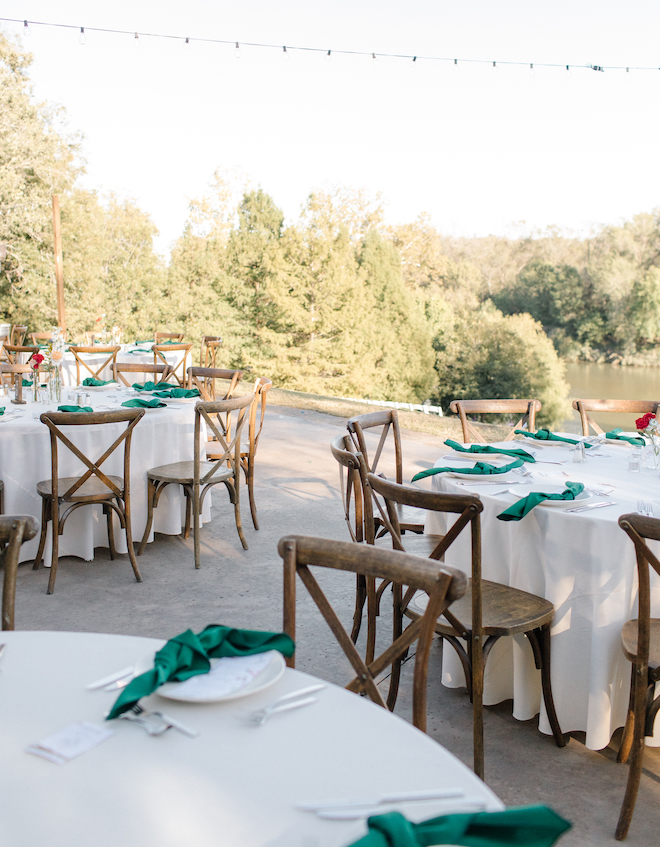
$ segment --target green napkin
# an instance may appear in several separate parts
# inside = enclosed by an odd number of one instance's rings
[[[140,341],[136,340],[135,343],[136,346],[147,345],[151,345],[155,343],[153,339],[149,340]]]
[[[556,494],[547,494],[539,492],[532,493],[521,499],[516,503],[497,516],[497,519],[505,521],[520,520],[536,506],[540,503],[546,500],[558,500],[573,501],[584,489],[583,483],[570,482],[566,482],[566,488],[562,493]]]
[[[198,389],[191,389],[174,388],[166,390],[154,392],[154,396],[168,398],[192,398],[200,396],[200,393]]]
[[[4,414],[6,410],[6,407],[4,406],[0,406],[0,416]]]
[[[564,832],[571,828],[571,824],[545,805],[539,805],[507,809],[503,811],[445,815],[417,823],[410,822],[401,813],[393,812],[367,818],[369,833],[348,847],[428,847],[441,844],[464,845],[468,847],[551,847]]]
[[[28,380],[24,378],[22,378],[22,386],[25,387],[32,387],[33,383],[32,379]]]
[[[151,408],[166,407],[166,404],[155,398],[150,399],[141,397],[128,400],[120,404],[124,407],[134,408],[137,407],[147,407]]]
[[[116,380],[109,380],[105,381],[98,379],[90,377],[83,380],[82,385],[88,387],[100,387],[105,385],[114,384]]]
[[[62,405],[57,407],[59,412],[75,413],[82,412],[89,413],[93,412],[93,408],[85,406]]]
[[[153,668],[132,680],[117,699],[106,719],[110,720],[131,708],[143,697],[147,696],[167,681],[180,682],[199,674],[208,673],[211,668],[210,659],[215,658],[244,656],[277,650],[287,657],[292,656],[296,646],[289,636],[283,633],[243,630],[213,624],[208,626],[199,635],[187,630],[171,639],[155,655]]]
[[[485,462],[477,462],[473,468],[442,467],[440,468],[436,467],[424,470],[418,473],[412,478],[412,482],[440,473],[451,472],[458,472],[462,474],[472,474],[476,476],[481,476],[502,474],[519,467],[523,465],[523,459],[517,459],[511,463],[501,467],[497,467]]]
[[[633,445],[646,446],[646,441],[641,437],[633,437],[621,435],[622,429],[620,428],[616,428],[606,433],[606,439],[617,440],[627,442]]]
[[[556,435],[547,429],[540,429],[535,433],[524,430],[514,430],[515,433],[537,440],[546,441],[556,441],[565,442],[574,445],[580,444],[580,440],[568,438]],[[585,448],[590,448],[594,445],[585,442]]]
[[[503,454],[508,455],[514,458],[518,458],[535,464],[535,458],[530,454],[521,448],[516,448],[506,449],[493,447],[489,445],[473,445],[468,448],[457,442],[447,439],[444,443],[455,451],[474,454]]]
[[[151,391],[155,390],[159,386],[163,386],[167,387],[170,385],[168,383],[148,381],[142,384],[138,383],[132,384],[132,388],[137,391]]]
[[[145,353],[149,353],[154,352],[150,349],[138,348],[126,351],[130,354]]]

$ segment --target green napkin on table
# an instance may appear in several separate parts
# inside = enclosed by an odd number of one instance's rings
[[[22,378],[22,386],[25,387],[31,387],[33,386],[33,382],[31,379],[29,380],[24,379],[26,378]]]
[[[58,412],[76,413],[81,412],[90,413],[94,411],[92,407],[72,405],[63,405],[58,407]]]
[[[412,482],[440,473],[451,472],[456,472],[478,476],[494,475],[506,473],[523,465],[523,459],[517,459],[513,462],[502,467],[497,467],[485,462],[477,462],[473,468],[441,467],[436,467],[424,470],[418,473],[412,478]]]
[[[136,340],[135,342],[135,346],[147,345],[151,345],[155,343],[154,339],[147,339],[149,340],[140,341]]]
[[[127,351],[127,353],[131,354],[144,353],[150,353],[154,352],[150,349],[136,348],[137,349],[132,349]]]
[[[271,650],[277,650],[287,657],[292,657],[296,646],[289,636],[283,633],[243,630],[212,624],[197,634],[187,630],[171,639],[155,655],[153,668],[132,680],[118,697],[106,719],[110,720],[131,708],[142,698],[152,693],[161,685],[169,681],[181,682],[193,676],[209,672],[211,668],[210,659],[215,658],[244,656],[262,653]]]
[[[572,439],[556,435],[547,429],[540,429],[535,433],[524,430],[515,430],[514,432],[529,438],[542,441],[554,441],[565,442],[574,445],[580,443],[581,439]],[[594,445],[585,442],[585,448],[590,448]]]
[[[410,822],[401,813],[393,812],[367,818],[369,833],[348,847],[428,847],[441,844],[462,845],[466,847],[551,847],[564,832],[571,828],[571,824],[545,805],[537,805],[507,809],[503,811],[445,815],[417,823]]]
[[[105,385],[114,384],[116,380],[109,380],[105,381],[98,379],[90,377],[83,380],[82,385],[88,387],[100,387]]]
[[[159,391],[154,391],[154,396],[166,398],[192,398],[200,396],[200,393],[198,389],[193,389],[171,388],[171,389]]]
[[[497,519],[505,521],[520,520],[535,507],[546,500],[558,500],[573,501],[584,489],[584,485],[580,483],[568,481],[564,491],[556,494],[548,494],[540,492],[531,493],[498,515]]]
[[[461,444],[452,440],[448,439],[443,443],[458,452],[476,454],[503,454],[508,455],[514,458],[518,458],[535,464],[536,459],[522,448],[515,448],[507,449],[496,447],[489,445],[480,445],[478,444],[472,445],[468,448]]]
[[[641,437],[627,436],[621,435],[622,429],[620,428],[616,428],[606,433],[606,438],[608,439],[622,441],[630,443],[631,445],[642,446],[646,446],[646,441]]]
[[[6,407],[4,406],[0,406],[0,416],[4,414],[6,410]]]
[[[124,407],[135,408],[135,407],[142,408],[146,407],[153,408],[166,407],[166,404],[156,398],[149,399],[140,397],[128,400],[120,404]]]
[[[170,384],[161,382],[157,383],[152,381],[148,381],[142,384],[138,383],[132,384],[132,388],[137,391],[154,391],[159,385],[162,389],[163,385],[167,388]]]

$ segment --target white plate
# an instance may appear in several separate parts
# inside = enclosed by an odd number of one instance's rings
[[[566,485],[550,485],[549,484],[536,484],[525,490],[515,489],[510,489],[510,493],[520,500],[532,493],[561,493],[566,489]],[[583,491],[572,500],[546,500],[537,505],[539,506],[558,507],[567,507],[574,503],[581,505],[595,496],[593,493],[585,488]]]
[[[265,689],[277,683],[284,673],[286,667],[284,658],[278,650],[244,657],[230,657],[219,659],[211,659],[212,670],[207,674],[199,674],[183,682],[168,682],[158,688],[156,693],[164,698],[188,702],[221,702],[249,696]],[[234,684],[227,684],[228,675]]]
[[[454,472],[446,472],[444,476],[477,482],[485,480],[502,481],[503,483],[510,482],[514,477],[511,476],[511,471],[499,474],[470,474],[456,471]]]
[[[576,445],[565,441],[558,441],[550,440],[546,441],[533,439],[528,437],[523,437],[520,442],[515,442],[524,445],[528,445],[535,448],[538,447],[562,447],[566,449],[573,450]],[[569,438],[579,441],[585,440],[583,437],[576,434],[564,434]]]
[[[78,387],[78,390],[82,392],[91,391],[102,391],[115,390],[117,387],[117,382],[112,382],[107,385],[99,386],[86,386],[82,385]]]

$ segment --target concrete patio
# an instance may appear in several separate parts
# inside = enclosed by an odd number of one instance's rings
[[[338,485],[337,467],[328,448],[332,437],[346,429],[344,418],[281,407],[269,407],[257,461],[257,500],[261,530],[253,530],[245,490],[242,513],[249,551],[242,550],[224,489],[214,493],[214,520],[202,530],[202,568],[194,571],[191,540],[159,535],[138,561],[144,582],[135,583],[126,555],[111,563],[107,549],[98,549],[95,562],[61,558],[55,594],[46,596],[47,570],[32,571],[30,563],[20,567],[17,595],[16,622],[17,629],[96,631],[167,638],[189,627],[196,631],[213,622],[251,628],[281,630],[281,562],[276,549],[278,539],[288,532],[348,540]],[[614,831],[626,783],[627,767],[615,762],[618,734],[610,748],[596,752],[584,748],[582,733],[574,733],[565,749],[557,749],[551,738],[538,733],[535,720],[521,723],[512,718],[510,701],[485,709],[486,781],[507,805],[547,803],[575,825],[560,842],[563,847],[614,844]],[[445,689],[439,682],[440,647],[432,658],[429,691],[429,734],[469,765],[471,761],[472,712],[464,689]],[[347,679],[348,667],[323,620],[301,591],[299,595],[297,668],[340,684]],[[647,748],[644,774],[627,845],[654,844],[660,824],[660,751]],[[403,431],[405,478],[432,464],[442,448],[442,440],[431,435]],[[354,581],[343,574],[331,574],[326,583],[334,601],[350,620],[354,598]],[[408,713],[406,666],[397,712],[407,717]]]

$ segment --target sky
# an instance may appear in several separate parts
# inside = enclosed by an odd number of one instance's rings
[[[660,206],[657,103],[660,92],[660,70],[624,70],[659,65],[660,4],[653,0],[625,4],[617,0],[405,0],[232,0],[113,0],[112,4],[75,0],[2,0],[1,17],[30,20],[30,37],[23,37],[23,25],[0,21],[3,33],[17,33],[35,58],[30,73],[36,100],[64,106],[68,130],[81,135],[86,167],[84,186],[133,200],[151,216],[159,231],[158,248],[164,255],[183,230],[191,199],[205,195],[215,170],[242,172],[271,195],[290,223],[296,220],[310,192],[344,186],[382,195],[387,223],[406,223],[426,212],[441,233],[466,236],[531,232],[552,226],[584,236],[603,224],[617,224]],[[418,55],[418,60],[339,54],[339,50]],[[86,27],[86,45],[79,45],[79,30],[37,26],[38,21]],[[90,32],[95,27],[141,32],[138,50],[133,36]],[[233,44],[201,44],[194,38],[210,38],[242,43],[238,60]],[[592,71],[585,65],[620,66],[623,70]],[[145,33],[176,35],[180,39],[150,39]],[[275,44],[275,49],[248,47],[245,42]],[[301,51],[295,47],[319,47],[323,52]],[[460,60],[439,62],[421,56]]]

